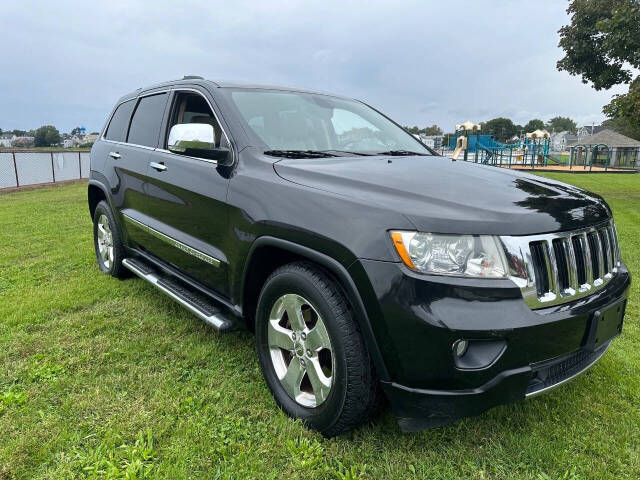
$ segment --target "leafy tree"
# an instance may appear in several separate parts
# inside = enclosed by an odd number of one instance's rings
[[[498,141],[504,142],[515,135],[519,133],[520,128],[516,125],[510,119],[502,117],[498,117],[482,123],[481,133],[488,134],[493,134]]]
[[[425,127],[422,131],[425,135],[442,135],[443,131],[442,130],[438,125],[435,124],[429,127]]]
[[[543,121],[539,119],[531,119],[523,128],[525,133],[529,133],[534,131],[537,130],[541,130],[545,129],[545,125]]]
[[[35,131],[35,136],[34,143],[36,147],[46,147],[54,145],[60,143],[60,136],[59,132],[55,127],[50,125],[46,125],[39,128]]]
[[[78,126],[71,130],[71,135],[77,135],[81,133],[81,127]]]
[[[605,114],[632,129],[640,129],[640,114],[638,110],[638,100],[640,96],[640,86],[637,78],[632,82],[634,68],[640,70],[640,0],[573,0],[566,11],[571,15],[571,24],[561,28],[559,46],[565,51],[565,56],[557,62],[557,68],[582,77],[583,83],[591,82],[596,90],[608,89],[615,85],[631,83],[628,94],[614,96],[611,102],[602,109]]]
[[[17,136],[24,136],[28,133],[27,132],[22,130],[14,129],[13,131],[9,132]]]
[[[621,134],[640,141],[640,127],[634,124],[626,117],[609,118],[601,123],[606,126]]]
[[[546,123],[545,128],[550,131],[560,132],[567,131],[575,135],[577,131],[577,126],[576,122],[571,119],[567,117],[556,116],[552,118]]]

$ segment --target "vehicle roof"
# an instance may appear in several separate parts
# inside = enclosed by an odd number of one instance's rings
[[[272,85],[236,82],[220,81],[215,81],[191,76],[183,79],[167,81],[139,88],[123,96],[118,100],[118,104],[124,101],[135,98],[142,93],[164,88],[168,88],[180,85],[198,85],[216,88],[260,89],[285,91],[325,95],[345,99],[351,99],[348,97],[342,96],[327,92],[317,91],[292,87]]]

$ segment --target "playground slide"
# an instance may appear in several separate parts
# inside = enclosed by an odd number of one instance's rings
[[[547,157],[548,161],[547,163],[553,163],[559,165],[565,165],[566,163],[566,159],[564,158],[547,153],[545,156]]]
[[[456,146],[452,155],[452,160],[457,160],[462,152],[462,151],[466,149],[467,145],[467,138],[464,136],[460,136],[462,137],[458,137],[456,142]]]

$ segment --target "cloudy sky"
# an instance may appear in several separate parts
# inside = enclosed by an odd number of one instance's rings
[[[333,92],[359,98],[381,109],[402,124],[425,126],[438,123],[446,132],[467,119],[477,122],[504,115],[521,124],[536,116],[545,120],[556,115],[570,116],[583,125],[602,121],[601,106],[622,89],[599,93],[554,66],[560,56],[557,30],[568,21],[565,0],[549,0],[363,1],[187,1],[71,1],[50,2],[35,1],[5,2],[0,17],[0,38],[3,46],[0,73],[0,129],[29,129],[51,123],[65,132],[80,124],[90,131],[99,130],[117,98],[138,87],[195,73],[207,78],[294,86]]]

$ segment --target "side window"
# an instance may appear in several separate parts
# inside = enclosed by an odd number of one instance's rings
[[[129,100],[119,105],[113,115],[105,133],[105,139],[124,142],[126,137],[127,130],[133,109],[135,105],[135,100]]]
[[[172,110],[164,147],[167,147],[166,143],[168,139],[170,129],[175,125],[187,123],[202,123],[212,125],[214,131],[215,143],[216,147],[228,147],[226,139],[222,133],[222,130],[205,98],[199,94],[190,92],[176,92],[173,103]]]
[[[164,112],[167,96],[166,92],[161,94],[153,95],[140,98],[132,119],[127,140],[128,143],[152,147],[156,147]]]

